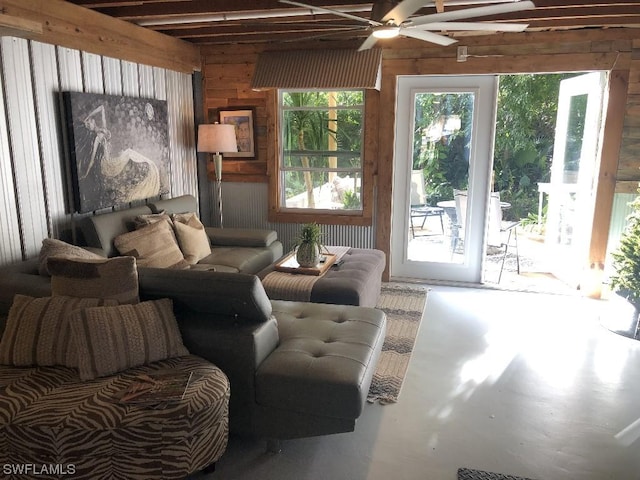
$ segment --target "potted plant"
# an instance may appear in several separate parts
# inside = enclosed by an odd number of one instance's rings
[[[612,253],[614,273],[610,279],[612,290],[619,296],[624,298],[629,305],[627,309],[630,316],[631,329],[630,334],[636,338],[638,337],[640,306],[640,195],[630,205],[633,209],[628,218],[627,225],[621,237],[618,249]]]
[[[296,253],[296,260],[301,267],[316,267],[320,261],[321,252],[323,247],[322,240],[323,234],[320,227],[317,223],[308,223],[303,225],[295,241]]]

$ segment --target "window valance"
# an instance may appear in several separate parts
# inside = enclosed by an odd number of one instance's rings
[[[251,86],[256,90],[277,88],[290,89],[380,89],[382,49],[371,49],[366,51],[344,50],[313,50],[275,51],[263,52],[259,56]]]

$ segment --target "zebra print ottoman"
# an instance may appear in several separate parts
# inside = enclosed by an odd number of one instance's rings
[[[21,368],[0,365],[0,478],[135,479],[179,479],[208,466],[219,459],[226,449],[228,433],[228,404],[230,391],[228,379],[219,368],[199,357],[191,355],[156,362],[127,370],[118,374],[89,381],[81,381],[76,370],[64,367]],[[169,368],[194,373],[183,402],[164,407],[156,407],[120,404],[115,398],[137,375]]]

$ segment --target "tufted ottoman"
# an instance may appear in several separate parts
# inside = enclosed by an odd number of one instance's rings
[[[81,381],[76,370],[64,367],[19,368],[0,365],[0,464],[12,466],[33,465],[40,473],[51,464],[60,471],[53,475],[36,474],[36,478],[113,479],[180,479],[215,462],[225,452],[228,435],[228,419],[229,383],[224,373],[214,365],[198,357],[190,355],[156,362],[127,370],[118,374],[89,381]],[[167,368],[193,372],[192,380],[182,401],[168,406],[158,407],[119,404],[114,398],[137,375]],[[26,474],[7,478],[32,478]]]
[[[341,258],[340,264],[332,266],[322,277],[311,277],[306,275],[292,274],[279,274],[291,276],[291,285],[312,283],[309,292],[298,292],[280,289],[278,284],[274,285],[266,278],[274,269],[273,265],[257,274],[262,280],[269,298],[276,300],[285,300],[304,301],[345,305],[356,305],[368,307],[375,307],[380,293],[382,274],[386,265],[386,260],[384,252],[374,249],[350,248]],[[285,282],[285,286],[289,283]]]
[[[386,317],[383,311],[363,307],[280,301],[272,301],[274,316],[278,319],[279,345],[262,363],[256,372],[256,400],[259,405],[288,412],[286,425],[280,419],[273,420],[273,416],[262,416],[263,428],[276,438],[283,439],[325,434],[337,431],[353,431],[356,420],[362,412],[384,340],[386,328]]]

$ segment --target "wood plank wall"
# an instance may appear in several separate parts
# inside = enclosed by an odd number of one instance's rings
[[[274,152],[268,148],[267,134],[269,125],[275,125],[267,120],[275,114],[268,106],[268,92],[257,92],[252,90],[250,86],[260,48],[251,46],[206,47],[202,48],[203,65],[204,117],[211,123],[218,120],[218,110],[249,107],[255,108],[255,129],[257,146],[256,159],[241,161],[225,160],[223,166],[223,175],[226,182],[267,182],[267,171],[268,157],[273,158]],[[213,171],[210,179],[215,179]]]
[[[617,175],[617,180],[624,183],[624,187],[618,189],[618,191],[628,191],[635,192],[638,186],[638,180],[640,180],[640,38],[633,39],[631,57],[629,65],[629,82],[626,108],[624,117],[623,136]]]
[[[395,79],[397,75],[547,73],[568,71],[615,70],[629,77],[628,99],[626,109],[616,114],[624,117],[624,132],[607,132],[613,135],[622,135],[616,183],[616,191],[637,187],[640,176],[640,74],[640,31],[636,29],[609,29],[556,32],[537,32],[521,34],[500,34],[488,36],[464,37],[451,47],[440,47],[405,39],[396,39],[383,50],[383,80],[380,95],[378,153],[373,162],[378,185],[376,206],[375,245],[389,255],[391,238],[391,215],[395,110]],[[256,181],[265,182],[270,163],[275,161],[276,152],[265,151],[268,132],[275,130],[275,113],[268,110],[268,93],[251,91],[250,83],[257,56],[264,47],[256,45],[237,45],[224,47],[202,47],[205,105],[207,109],[236,106],[254,106],[258,109],[259,157],[257,162],[224,163],[223,175],[231,174],[233,181]],[[282,50],[306,48],[357,48],[353,43],[316,42],[312,43],[286,44],[274,47]],[[467,45],[469,56],[466,62],[456,62],[456,52],[459,45]]]
[[[44,237],[72,239],[76,216],[72,216],[69,182],[69,157],[61,96],[61,91],[79,91],[155,98],[167,101],[169,117],[171,197],[187,193],[198,196],[195,147],[192,75],[72,49],[13,37],[1,37],[0,45],[0,266],[37,255]]]

